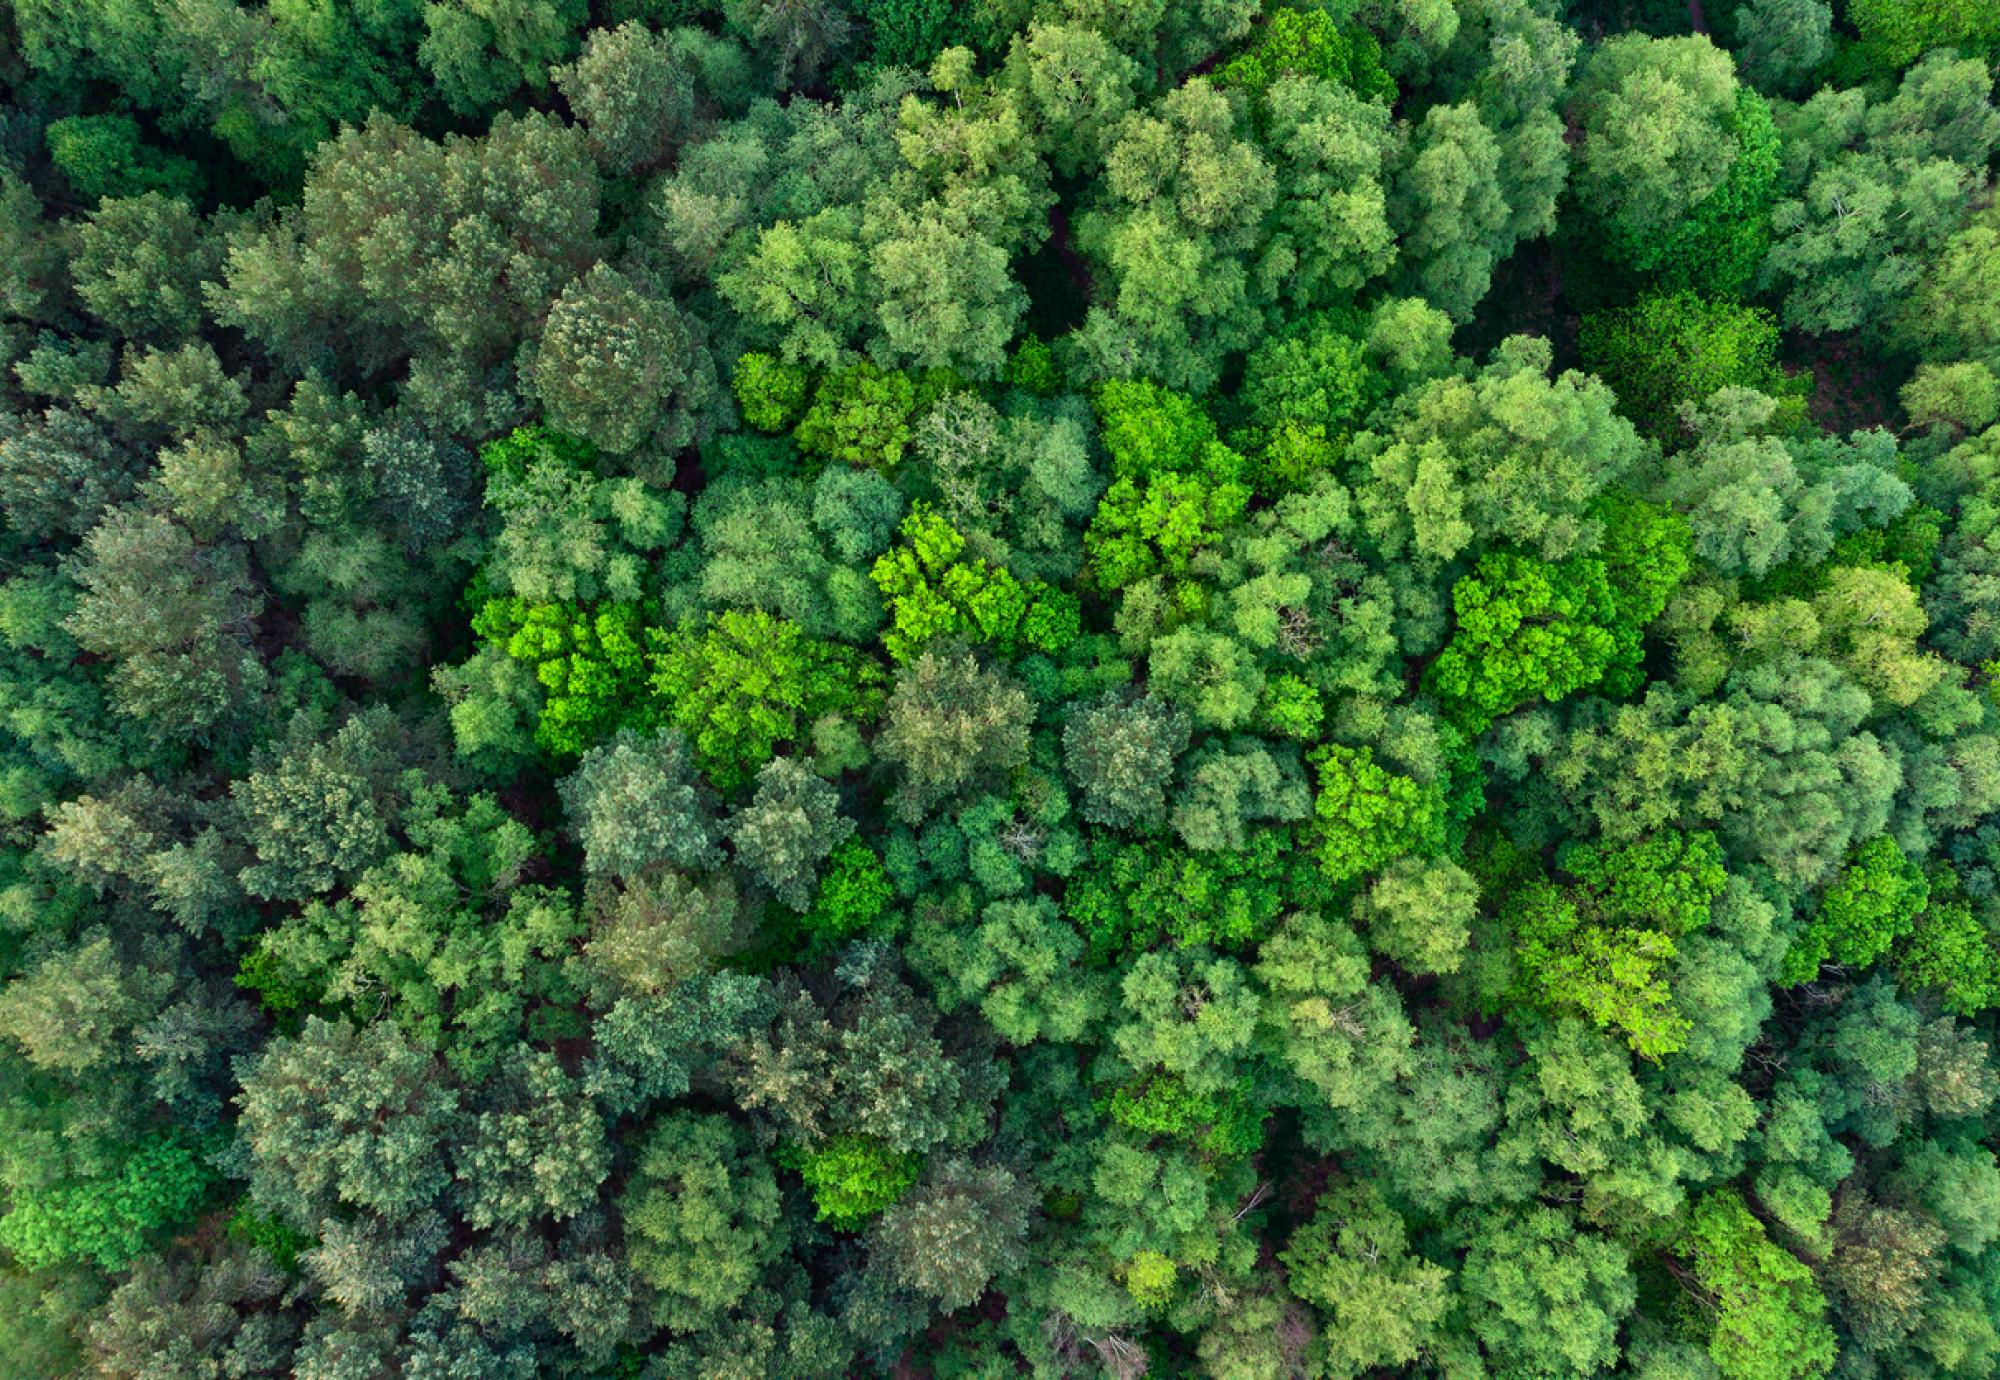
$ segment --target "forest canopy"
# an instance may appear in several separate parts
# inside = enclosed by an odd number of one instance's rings
[[[0,1380],[1004,1380],[1362,1380],[1993,1380],[2000,1375],[2000,150],[2000,4],[1936,0],[0,0]]]

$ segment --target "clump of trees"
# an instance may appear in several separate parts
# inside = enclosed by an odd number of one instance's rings
[[[31,1377],[1083,1377],[1817,1380],[2000,1375],[2000,214],[1992,206],[2000,11],[1979,0],[1771,0],[1675,5],[865,0],[10,0],[0,18],[0,1375]]]

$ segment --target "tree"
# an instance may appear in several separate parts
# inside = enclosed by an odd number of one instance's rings
[[[831,1137],[821,1147],[800,1152],[800,1173],[812,1195],[819,1220],[829,1222],[838,1230],[854,1230],[901,1198],[917,1181],[921,1164],[914,1154],[896,1151],[871,1137],[850,1134]]]
[[[732,374],[732,387],[744,420],[758,430],[772,433],[788,431],[804,412],[811,383],[810,373],[803,368],[759,351],[750,351],[739,357]]]
[[[801,924],[808,933],[832,940],[846,939],[869,929],[881,917],[895,894],[879,855],[870,847],[852,835],[833,849],[825,875]]]
[[[701,975],[744,942],[746,925],[737,890],[725,874],[699,883],[671,870],[658,870],[613,883],[594,881],[585,891],[586,906],[591,911],[590,938],[582,952],[594,1001],[601,1009],[626,996],[658,997],[675,989],[684,981]]]
[[[1896,335],[1933,359],[1968,357],[1965,364],[1942,367],[1963,369],[1976,360],[1985,368],[2000,362],[2000,295],[1994,280],[1993,255],[2000,242],[2000,218],[1990,208],[1971,217],[1929,262],[1911,297],[1899,311]]]
[[[1312,799],[1297,757],[1283,749],[1275,750],[1253,739],[1236,739],[1225,745],[1212,742],[1188,757],[1169,818],[1171,828],[1190,849],[1214,852],[1248,850],[1255,824],[1270,822],[1294,823],[1310,816]]]
[[[856,829],[853,821],[840,813],[838,791],[791,758],[779,758],[768,763],[758,772],[756,792],[750,802],[731,817],[726,828],[740,863],[746,864],[793,910],[804,911],[812,904],[819,862]]]
[[[744,784],[782,745],[799,742],[815,722],[834,715],[853,722],[871,720],[881,702],[883,678],[879,664],[851,649],[809,636],[795,624],[759,611],[745,612],[730,609],[711,616],[700,629],[680,629],[661,640],[654,655],[650,687],[668,719],[686,734],[707,776],[724,790]]]
[[[1346,323],[1330,312],[1310,319],[1301,328],[1261,343],[1247,358],[1241,398],[1254,424],[1274,430],[1288,422],[1318,428],[1330,436],[1344,436],[1368,414],[1386,391],[1385,382],[1369,358],[1364,340],[1340,328]]]
[[[1437,853],[1443,846],[1444,813],[1442,791],[1377,766],[1373,750],[1332,744],[1315,752],[1311,759],[1318,772],[1318,791],[1314,806],[1317,860],[1326,876],[1337,884],[1373,873],[1405,855]]]
[[[1746,74],[1759,89],[1785,95],[1796,91],[1832,52],[1832,12],[1825,0],[1753,0],[1737,14],[1736,23],[1740,41],[1737,52]]]
[[[1255,336],[1250,277],[1244,261],[1277,194],[1273,170],[1254,144],[1242,136],[1232,102],[1206,81],[1195,81],[1171,91],[1154,112],[1127,114],[1106,157],[1105,196],[1076,222],[1077,247],[1098,266],[1106,304],[1092,307],[1076,345],[1095,377],[1151,376],[1170,386],[1200,391],[1215,380],[1224,354],[1248,346]]]
[[[1836,1352],[1835,1335],[1824,1319],[1825,1300],[1810,1271],[1793,1256],[1767,1240],[1764,1228],[1735,1193],[1720,1189],[1699,1201],[1689,1224],[1686,1248],[1696,1282],[1714,1300],[1714,1329],[1708,1351],[1721,1374],[1731,1380],[1774,1380],[1825,1375],[1832,1369]]]
[[[1875,1203],[1859,1190],[1842,1195],[1831,1228],[1836,1244],[1829,1263],[1828,1286],[1865,1347],[1875,1353],[1892,1348],[1922,1323],[1925,1299],[1935,1285],[1945,1241],[1943,1232],[1924,1215]]]
[[[191,198],[200,192],[203,180],[197,163],[146,144],[136,121],[125,114],[75,115],[51,122],[44,133],[51,160],[78,194],[91,201],[106,198],[139,198],[151,195]]]
[[[1389,101],[1395,96],[1395,84],[1381,66],[1379,45],[1366,29],[1341,30],[1326,12],[1281,10],[1259,29],[1254,43],[1215,71],[1217,84],[1261,92],[1284,78],[1306,78],[1346,85],[1367,99]]]
[[[550,74],[573,112],[585,125],[592,152],[610,173],[622,175],[664,163],[685,139],[694,118],[695,80],[670,39],[635,21],[589,31],[577,61]]]
[[[1901,69],[1927,53],[1940,48],[1952,48],[1987,54],[2000,45],[2000,21],[1977,5],[1968,5],[1956,0],[1858,0],[1850,19],[1873,54],[1886,68]]]
[[[1140,77],[1139,64],[1094,26],[1057,24],[1038,19],[1010,41],[1002,79],[1035,118],[1042,152],[1058,175],[1072,176],[1099,164],[1122,118],[1132,110]]]
[[[137,1150],[103,1177],[39,1191],[13,1192],[9,1211],[0,1218],[0,1243],[24,1268],[43,1269],[66,1261],[89,1259],[105,1270],[118,1270],[145,1254],[168,1230],[182,1226],[195,1214],[213,1184],[213,1173],[202,1161],[202,1146],[186,1137],[173,1134]]]
[[[800,420],[795,435],[803,452],[853,464],[890,469],[900,461],[910,438],[909,425],[917,409],[917,389],[909,375],[864,363],[826,373],[815,390],[812,403]]]
[[[1490,362],[1470,377],[1451,376],[1424,383],[1404,396],[1383,426],[1358,434],[1349,454],[1358,475],[1355,498],[1365,532],[1385,556],[1451,560],[1475,542],[1510,541],[1551,562],[1587,551],[1593,529],[1590,500],[1638,463],[1645,447],[1627,420],[1617,415],[1616,396],[1603,384],[1573,372],[1550,379],[1551,356],[1546,342],[1516,336],[1500,345]]]
[[[433,1204],[450,1182],[448,1162],[437,1154],[439,1144],[452,1144],[460,1113],[458,1091],[440,1075],[434,1057],[410,1044],[394,1024],[383,1022],[362,1028],[309,1016],[296,1037],[280,1037],[241,1063],[240,1130],[250,1158],[250,1188],[257,1205],[310,1232],[344,1205],[393,1218],[417,1212]]]
[[[1534,1205],[1514,1213],[1493,1213],[1474,1222],[1458,1281],[1468,1325],[1497,1375],[1589,1375],[1618,1361],[1617,1326],[1634,1305],[1636,1293],[1625,1250],[1607,1238],[1583,1233],[1568,1211]]]
[[[884,712],[884,726],[876,742],[877,753],[900,769],[901,779],[891,801],[892,812],[907,822],[916,822],[937,805],[982,778],[1018,765],[1027,755],[1030,706],[1025,694],[997,671],[982,666],[972,654],[925,652],[899,670]]]
[[[1670,295],[1650,294],[1628,309],[1586,317],[1578,342],[1587,363],[1616,390],[1625,411],[1644,433],[1672,444],[1685,440],[1688,430],[1682,407],[1704,403],[1720,389],[1738,386],[1781,398],[1787,391],[1785,376],[1777,361],[1778,334],[1775,320],[1765,311],[1683,292]]]
[[[671,452],[703,432],[717,386],[703,331],[659,292],[601,263],[563,291],[551,308],[538,343],[523,359],[523,374],[542,402],[551,425],[615,454],[646,446]]]
[[[195,1375],[206,1365],[218,1365],[248,1376],[277,1376],[289,1367],[297,1325],[274,1307],[288,1285],[287,1274],[263,1248],[233,1240],[201,1253],[177,1252],[140,1261],[113,1291],[102,1312],[89,1323],[89,1354],[99,1373],[115,1380],[138,1380],[159,1366],[175,1366]]]
[[[646,738],[627,729],[586,754],[559,787],[592,873],[631,877],[658,863],[695,868],[720,862],[722,856],[709,794],[695,778],[688,746],[679,731],[669,727]]]
[[[1493,720],[1536,695],[1552,701],[1602,680],[1616,652],[1616,638],[1607,626],[1615,617],[1613,596],[1602,562],[1578,557],[1552,566],[1510,551],[1494,551],[1481,558],[1474,574],[1458,581],[1452,592],[1455,629],[1452,640],[1426,671],[1426,683],[1462,728],[1477,733]]]
[[[1227,731],[1248,727],[1267,691],[1266,677],[1251,650],[1235,638],[1199,625],[1181,628],[1155,640],[1148,650],[1149,691],[1182,710],[1197,727]]]
[[[779,1193],[768,1159],[754,1152],[744,1132],[723,1116],[680,1110],[663,1114],[644,1134],[634,1174],[618,1202],[634,1271],[655,1289],[654,1315],[661,1324],[686,1333],[710,1323],[750,1295],[765,1270],[786,1250],[787,1238]]]
[[[1317,894],[1312,867],[1292,856],[1290,831],[1276,828],[1253,829],[1239,851],[1199,854],[1169,843],[1118,842],[1101,835],[1091,846],[1090,866],[1072,877],[1064,898],[1065,913],[1084,933],[1095,953],[1149,948],[1164,936],[1179,946],[1240,947],[1261,938],[1289,904],[1307,901]]]
[[[1108,1002],[1101,983],[1080,969],[1087,943],[1074,924],[1064,921],[1050,897],[996,900],[978,914],[978,925],[963,929],[947,926],[948,908],[941,904],[920,906],[913,925],[910,953],[912,964],[942,991],[976,1003],[1000,1037],[1020,1046],[1042,1039],[1076,1042],[1105,1011]]]
[[[338,368],[362,377],[405,359],[414,361],[403,392],[424,414],[461,433],[490,434],[518,421],[505,398],[494,398],[485,373],[535,330],[559,292],[597,261],[598,176],[581,131],[544,115],[498,115],[485,137],[432,143],[377,113],[318,149],[300,207],[267,227],[247,227],[233,240],[226,280],[211,305],[218,322],[240,327],[298,370]],[[471,10],[429,6],[459,29]]]
[[[1800,107],[1787,122],[1784,196],[1773,212],[1774,239],[1764,277],[1787,289],[1782,314],[1788,326],[1822,332],[1854,329],[1868,322],[1889,320],[1943,242],[1963,222],[1970,196],[1985,184],[1984,165],[2000,135],[2000,123],[1990,103],[1991,80],[1984,64],[1937,53],[1906,73],[1894,98],[1871,107],[1860,92],[1824,91]]]
[[[1030,1200],[1024,1184],[1004,1167],[952,1159],[929,1168],[924,1179],[885,1211],[873,1236],[899,1283],[936,1299],[946,1311],[956,1311],[976,1303],[993,1277],[1017,1267],[1024,1260],[1023,1246],[1030,1222]]]
[[[386,1015],[472,1080],[485,1076],[513,1042],[529,1035],[559,1035],[567,1025],[566,1008],[577,994],[564,959],[581,929],[567,893],[519,883],[535,848],[531,833],[486,795],[459,802],[443,787],[417,790],[400,823],[412,847],[372,867],[355,882],[350,899],[315,903],[258,939],[256,985],[370,1018]],[[501,894],[505,898],[488,909],[479,900]]]
[[[1025,646],[1044,652],[1060,652],[1079,631],[1080,613],[1074,596],[1039,581],[1023,583],[1007,569],[970,552],[967,538],[930,506],[915,504],[898,529],[903,540],[875,561],[869,576],[888,602],[892,628],[882,639],[891,656],[905,663],[931,645],[989,644],[1002,655],[1011,655]]]
[[[1405,1366],[1426,1350],[1447,1309],[1448,1272],[1409,1252],[1405,1222],[1374,1188],[1344,1184],[1321,1195],[1310,1219],[1294,1233],[1282,1257],[1292,1292],[1325,1312],[1329,1322],[1324,1341],[1325,1367],[1329,1375],[1357,1375],[1377,1366]]]
[[[82,648],[115,662],[107,683],[114,705],[122,712],[180,738],[208,737],[264,687],[265,672],[246,635],[261,606],[242,546],[227,542],[203,550],[186,527],[166,516],[136,507],[111,510],[87,538],[77,578],[83,592],[64,626]]]
[[[1630,33],[1608,41],[1583,65],[1572,104],[1584,134],[1576,191],[1611,234],[1618,256],[1642,271],[1664,269],[1681,236],[1705,201],[1723,188],[1736,162],[1749,154],[1738,132],[1739,93],[1731,59],[1704,35],[1656,39]]]
[[[1819,910],[1786,957],[1784,979],[1794,982],[1811,981],[1822,963],[1829,961],[1865,968],[1887,953],[1897,940],[1910,934],[1929,901],[1929,887],[1920,867],[1910,860],[1891,836],[1880,835],[1854,849],[1848,865],[1821,898]]]
[[[245,890],[258,897],[298,901],[347,883],[390,850],[392,825],[409,788],[402,776],[406,746],[398,723],[384,707],[354,715],[329,734],[309,714],[296,717],[265,760],[231,787],[244,837],[256,859],[239,875]]]
[[[768,53],[774,84],[781,89],[807,84],[848,44],[853,28],[848,10],[830,0],[724,0],[723,11],[727,27],[742,38],[752,49]]]
[[[1390,863],[1356,905],[1357,918],[1364,920],[1373,949],[1416,972],[1444,974],[1459,970],[1479,901],[1479,888],[1473,876],[1449,860],[1405,856]]]
[[[544,1218],[562,1221],[595,1204],[599,1186],[609,1172],[609,1149],[602,1120],[551,1053],[518,1046],[505,1059],[486,1106],[472,1118],[468,1139],[455,1167],[468,1222],[480,1230],[497,1224],[522,1225]]]
[[[1173,773],[1175,761],[1189,740],[1185,718],[1159,701],[1144,697],[1127,702],[1112,694],[1080,709],[1064,729],[1065,766],[1083,794],[1082,815],[1093,823],[1122,829],[1163,818],[1167,809],[1166,788]]]
[[[1397,228],[1404,279],[1411,290],[1456,320],[1468,320],[1491,286],[1493,270],[1521,240],[1545,232],[1554,226],[1555,194],[1565,170],[1559,127],[1549,118],[1531,119],[1509,140],[1490,129],[1476,103],[1431,106],[1404,156],[1389,205],[1390,222]]]
[[[1843,442],[1831,438],[1808,444],[1766,434],[1781,411],[1774,398],[1727,388],[1687,415],[1697,442],[1668,461],[1664,494],[1689,519],[1695,555],[1718,571],[1761,578],[1783,562],[1812,567],[1826,560],[1838,538],[1865,525],[1886,524],[1909,507],[1908,487],[1894,475],[1894,445],[1881,433],[1857,433]]]
[[[646,666],[638,610],[631,604],[611,603],[594,610],[571,603],[532,604],[518,597],[489,600],[473,621],[473,629],[497,652],[532,671],[530,683],[495,674],[502,703],[496,707],[476,703],[465,707],[505,715],[501,725],[478,723],[467,743],[464,716],[454,710],[463,748],[482,746],[490,733],[512,748],[518,736],[511,719],[525,712],[535,713],[534,743],[559,758],[583,753],[620,728],[650,728],[654,718],[643,692]]]
[[[203,319],[203,283],[221,277],[221,246],[185,199],[149,192],[128,198],[106,199],[78,230],[71,270],[80,301],[118,334],[135,339],[171,342],[193,335]]]
[[[473,116],[498,108],[521,86],[537,92],[548,86],[552,67],[573,52],[577,34],[585,27],[586,13],[582,0],[560,0],[554,5],[526,3],[522,0],[428,0],[424,7],[426,34],[419,53],[437,81],[443,99],[458,115]]]

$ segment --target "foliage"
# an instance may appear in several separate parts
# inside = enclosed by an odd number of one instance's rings
[[[1372,748],[1351,748],[1335,744],[1313,753],[1318,785],[1314,806],[1315,855],[1325,876],[1338,884],[1375,872],[1401,856],[1439,852],[1444,842],[1444,800],[1436,784],[1427,786],[1377,765]]]
[[[1278,9],[1249,49],[1220,66],[1214,75],[1217,83],[1260,91],[1285,78],[1306,78],[1342,83],[1367,99],[1389,101],[1395,97],[1395,84],[1381,64],[1380,49],[1373,35],[1362,29],[1340,30],[1330,15],[1318,10]]]
[[[268,0],[0,0],[0,1375],[452,1380],[1078,1376],[1989,1380],[2000,1368],[2000,1062],[2000,253],[1991,5],[1961,0],[1340,0]]]
[[[1824,1317],[1825,1301],[1808,1268],[1766,1237],[1765,1229],[1736,1195],[1723,1189],[1697,1203],[1689,1223],[1686,1248],[1696,1282],[1713,1300],[1714,1329],[1708,1344],[1709,1354],[1724,1377],[1758,1380],[1825,1375],[1834,1365],[1836,1340]]]
[[[1685,436],[1682,405],[1702,403],[1723,387],[1743,387],[1778,396],[1784,392],[1784,376],[1777,361],[1778,331],[1768,312],[1682,292],[1670,295],[1649,295],[1624,312],[1589,317],[1584,323],[1578,344],[1594,370],[1615,388],[1626,411],[1643,431],[1664,441]]]
[[[171,1134],[131,1153],[118,1168],[101,1179],[67,1184],[39,1193],[16,1197],[0,1224],[0,1244],[25,1267],[35,1270],[69,1260],[88,1259],[107,1270],[117,1270],[149,1250],[166,1230],[183,1225],[200,1206],[215,1180],[204,1160],[202,1145]]]
[[[832,714],[858,720],[870,719],[881,701],[882,676],[878,665],[851,649],[811,637],[793,623],[759,611],[731,610],[714,614],[699,631],[681,629],[659,640],[649,684],[653,695],[664,702],[663,715],[686,734],[706,774],[725,790],[746,782],[782,745],[800,740],[815,721]]]
[[[866,1136],[849,1135],[832,1138],[824,1146],[800,1152],[800,1172],[814,1200],[818,1219],[832,1223],[836,1229],[853,1230],[903,1196],[917,1181],[920,1163],[916,1155],[897,1152]]]
[[[1892,837],[1883,834],[1856,847],[1843,873],[1824,891],[1818,911],[1787,955],[1784,977],[1791,982],[1810,981],[1826,961],[1863,968],[1887,953],[1897,940],[1910,934],[1929,901],[1929,887],[1921,868],[1911,861]]]

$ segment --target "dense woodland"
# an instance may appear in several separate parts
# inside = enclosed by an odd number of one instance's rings
[[[2000,3],[1960,0],[0,0],[0,1377],[148,1380],[1000,1380],[1004,1377],[1526,1380],[1984,1380],[2000,1363],[2000,208],[1994,205]]]

